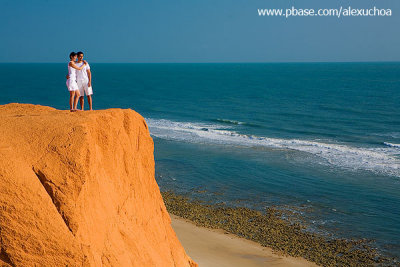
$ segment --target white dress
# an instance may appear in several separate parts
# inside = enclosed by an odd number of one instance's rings
[[[69,80],[68,78],[66,84],[69,91],[74,91],[78,90],[78,87],[76,79],[76,72],[77,70],[71,67],[68,62],[68,70]]]

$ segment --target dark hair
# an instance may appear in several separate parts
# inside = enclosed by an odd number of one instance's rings
[[[84,53],[80,51],[78,52],[77,53],[78,58],[79,56],[84,54]]]
[[[71,52],[69,56],[70,58],[71,59],[78,54],[74,53],[76,52]]]

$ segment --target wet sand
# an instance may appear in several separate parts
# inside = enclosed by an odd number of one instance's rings
[[[191,222],[187,220],[174,215],[170,214],[172,221],[172,226],[176,233],[186,252],[194,261],[198,263],[200,267],[219,267],[228,266],[232,267],[241,266],[251,267],[260,266],[291,266],[295,267],[300,266],[317,266],[317,265],[302,258],[298,258],[287,256],[281,256],[273,252],[271,248],[263,247],[255,242],[242,238],[240,238],[221,229],[211,229],[197,226]]]

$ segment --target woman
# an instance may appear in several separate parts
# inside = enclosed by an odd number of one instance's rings
[[[77,55],[75,52],[71,52],[70,55],[70,61],[68,65],[68,78],[66,84],[68,89],[70,93],[70,100],[69,98],[70,110],[72,112],[77,111],[77,104],[80,96],[77,83],[76,80],[76,71],[78,70],[82,70],[88,62],[84,61],[84,64],[80,67],[79,67],[75,64],[76,58],[77,60]]]

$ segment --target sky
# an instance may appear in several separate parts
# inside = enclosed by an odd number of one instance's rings
[[[47,0],[0,0],[0,50],[0,62],[66,62],[71,51],[83,51],[90,62],[141,63],[221,62],[335,62],[400,61],[400,0],[358,0],[346,1],[332,0],[328,1],[314,0],[153,0],[134,1],[84,0],[79,1]],[[258,15],[258,9],[271,8],[292,8],[345,8],[350,6],[354,8],[383,8],[392,10],[392,17],[263,17]]]

